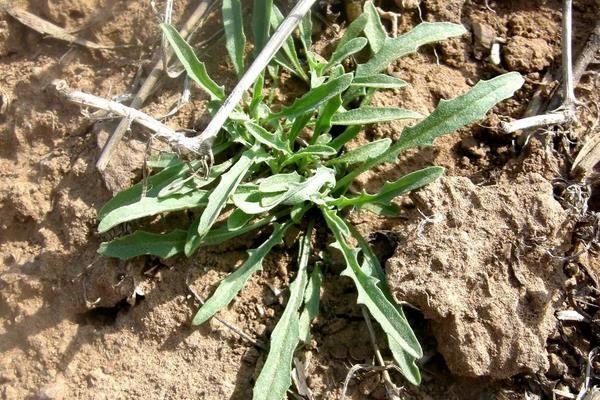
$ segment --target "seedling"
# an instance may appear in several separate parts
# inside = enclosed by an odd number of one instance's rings
[[[287,230],[294,224],[304,231],[299,244],[297,268],[286,307],[271,335],[269,353],[254,388],[254,399],[282,399],[291,384],[290,376],[293,354],[299,343],[309,341],[311,322],[319,310],[319,290],[323,275],[319,266],[310,262],[313,252],[311,237],[315,226],[322,223],[329,228],[346,264],[343,274],[353,281],[358,293],[357,302],[365,306],[384,331],[397,366],[411,383],[418,384],[421,378],[414,361],[422,356],[422,350],[401,308],[394,301],[387,286],[383,269],[367,242],[345,218],[346,213],[359,208],[382,215],[397,214],[398,208],[391,202],[394,198],[432,182],[443,173],[443,168],[434,166],[413,172],[395,181],[386,183],[377,193],[350,194],[347,190],[356,176],[386,162],[393,163],[401,152],[411,148],[431,145],[436,137],[449,133],[481,117],[498,102],[511,96],[524,82],[518,73],[509,73],[477,84],[468,93],[451,100],[442,100],[436,110],[425,118],[411,110],[370,106],[369,102],[376,90],[399,89],[408,85],[405,81],[382,73],[387,66],[423,45],[464,34],[463,26],[450,23],[423,23],[398,38],[388,37],[373,4],[367,1],[362,15],[349,25],[329,60],[324,61],[311,50],[311,20],[308,14],[299,25],[298,44],[290,36],[265,73],[260,75],[251,93],[231,114],[214,143],[215,165],[207,169],[206,179],[189,176],[203,161],[195,160],[188,164],[175,159],[166,165],[153,164],[164,169],[148,178],[148,189],[143,197],[141,183],[121,192],[106,204],[99,213],[99,231],[104,232],[129,221],[186,210],[198,215],[188,228],[153,234],[140,230],[101,245],[99,253],[124,260],[146,254],[166,258],[181,254],[191,257],[200,247],[215,245],[261,228],[270,230],[270,237],[251,251],[243,264],[223,280],[193,318],[193,325],[201,325],[228,305],[252,275],[261,269],[264,258],[279,243]],[[170,25],[162,25],[163,30],[191,79],[211,97],[210,109],[214,112],[225,99],[223,88],[213,81],[190,47]],[[236,0],[224,0],[223,7],[227,48],[237,73],[242,74],[247,61],[244,57],[245,33],[241,23],[241,3]],[[354,139],[364,125],[403,119],[416,121],[394,142],[386,137],[346,152],[344,145]],[[270,30],[281,22],[283,16],[270,1],[254,1],[252,25],[256,49],[267,42]],[[283,106],[270,101],[273,88],[264,87],[267,81],[276,82],[282,69],[305,83],[308,90],[291,104]],[[367,51],[371,57],[352,71],[345,70],[341,62],[357,53]]]

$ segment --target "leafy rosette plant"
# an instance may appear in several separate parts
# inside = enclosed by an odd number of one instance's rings
[[[166,258],[181,254],[191,258],[201,247],[216,245],[257,229],[270,229],[270,237],[251,251],[243,264],[223,280],[193,318],[193,325],[202,324],[228,305],[252,275],[261,270],[264,257],[279,243],[289,226],[296,225],[304,231],[299,245],[297,268],[286,307],[271,335],[270,350],[255,387],[254,399],[282,399],[291,383],[290,375],[293,354],[299,343],[309,341],[310,324],[319,310],[319,289],[323,276],[319,266],[310,264],[311,236],[315,224],[326,224],[347,265],[342,274],[353,280],[358,293],[357,302],[365,306],[384,331],[397,366],[411,383],[418,384],[421,378],[414,361],[422,356],[422,350],[403,312],[390,295],[382,267],[366,241],[343,217],[348,210],[361,209],[384,215],[398,213],[391,199],[432,182],[444,172],[443,168],[434,166],[413,172],[395,181],[385,183],[377,193],[352,194],[347,190],[355,177],[383,163],[394,163],[401,152],[415,147],[431,145],[434,139],[480,118],[498,102],[511,96],[524,83],[519,73],[508,73],[477,84],[465,94],[451,100],[443,100],[427,118],[407,109],[369,106],[374,91],[403,88],[407,82],[383,73],[387,66],[424,45],[464,34],[466,30],[460,25],[449,23],[421,23],[409,32],[396,38],[388,37],[373,4],[367,1],[362,15],[349,25],[329,59],[325,61],[311,50],[311,18],[307,15],[299,26],[297,39],[289,38],[266,72],[275,86],[282,68],[305,83],[308,90],[291,104],[283,106],[272,102],[274,87],[266,88],[264,72],[255,84],[252,92],[230,117],[213,149],[217,161],[206,176],[197,172],[201,167],[200,161],[183,162],[175,158],[150,163],[161,171],[148,178],[147,189],[140,183],[116,195],[99,213],[99,232],[105,232],[125,222],[187,210],[197,216],[188,228],[156,233],[139,230],[101,245],[99,252],[105,256],[128,259],[146,254]],[[224,99],[224,90],[209,77],[205,67],[173,27],[163,24],[163,30],[190,78],[212,98],[210,109],[214,111]],[[223,0],[223,12],[227,49],[236,72],[243,74],[245,40],[240,0]],[[365,125],[404,119],[414,121],[395,142],[387,138],[371,142],[348,151],[344,148]],[[284,17],[269,1],[255,1],[252,22],[255,49],[259,49]],[[359,52],[370,55],[367,61],[348,72],[342,65],[343,61]]]

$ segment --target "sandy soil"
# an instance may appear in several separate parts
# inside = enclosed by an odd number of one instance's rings
[[[200,253],[191,260],[142,259],[127,264],[100,258],[95,253],[101,240],[95,232],[97,211],[113,192],[139,179],[145,146],[144,131],[133,127],[104,176],[94,168],[100,147],[116,124],[111,120],[91,121],[76,107],[61,100],[48,84],[54,79],[66,79],[70,86],[105,97],[129,93],[139,69],[146,74],[160,35],[149,3],[108,0],[14,0],[9,6],[28,10],[85,38],[115,48],[95,51],[43,36],[0,11],[0,394],[3,399],[155,399],[248,399],[265,354],[216,321],[193,329],[189,322],[198,305],[186,286],[186,276],[201,297],[209,295],[219,280],[243,261],[247,249],[261,240],[254,235]],[[599,183],[592,183],[588,212],[583,216],[567,170],[595,118],[593,102],[599,102],[597,63],[581,82],[576,94],[590,106],[580,112],[580,122],[567,130],[554,130],[533,137],[525,147],[514,145],[519,135],[507,135],[494,128],[500,119],[521,116],[538,88],[546,96],[557,84],[539,85],[545,73],[560,67],[560,1],[489,1],[448,1],[422,0],[421,8],[423,20],[462,22],[470,32],[465,37],[427,48],[396,63],[387,71],[412,83],[406,90],[381,92],[373,102],[378,105],[401,106],[428,114],[440,99],[456,96],[479,80],[498,75],[472,34],[475,24],[486,24],[504,40],[501,68],[520,71],[528,78],[523,90],[491,112],[485,120],[437,141],[435,147],[407,153],[396,163],[358,177],[356,186],[371,191],[409,171],[433,164],[447,167],[447,177],[400,202],[406,211],[401,218],[384,219],[360,212],[348,216],[370,240],[386,267],[397,301],[408,303],[407,312],[425,349],[423,386],[414,389],[393,373],[406,398],[441,399],[522,399],[527,394],[551,398],[554,387],[576,393],[584,378],[585,359],[600,337],[598,306],[600,265],[595,248],[580,252],[599,233]],[[313,327],[314,341],[298,353],[306,368],[307,382],[316,399],[337,399],[350,366],[371,361],[373,353],[350,280],[338,276],[342,268],[336,255],[326,269],[321,312]],[[221,317],[265,343],[285,302],[265,284],[284,291],[289,281],[288,266],[294,263],[294,238],[291,234]],[[327,23],[315,21],[317,50],[326,56],[346,23],[342,5],[334,1],[318,6]],[[199,54],[216,80],[230,88],[235,82],[221,39],[203,48]],[[206,97],[196,90],[193,101],[167,123],[174,127],[201,127],[206,124]],[[575,1],[575,47],[581,49],[599,12],[595,1]],[[384,388],[377,373],[358,374],[349,386],[349,399],[385,399]],[[177,99],[182,80],[165,81],[143,110],[153,115],[163,115]],[[383,2],[383,7],[398,12],[401,33],[419,22],[419,13],[410,2]],[[355,143],[386,137],[397,138],[403,125],[392,123],[365,129]],[[197,41],[208,38],[219,25],[219,13],[212,13],[198,32]],[[558,322],[555,312],[570,309],[590,317],[584,322]],[[190,13],[196,2],[176,2],[175,21]],[[318,231],[321,244],[331,240],[324,229]],[[380,334],[380,346],[387,357],[385,342]]]

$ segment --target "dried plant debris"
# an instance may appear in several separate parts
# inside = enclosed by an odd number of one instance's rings
[[[552,196],[552,185],[539,175],[531,173],[514,179],[502,178],[496,186],[479,187],[464,177],[445,177],[412,196],[418,209],[426,215],[437,213],[440,217],[436,223],[425,226],[420,233],[407,235],[395,254],[388,262],[388,280],[396,299],[416,305],[431,322],[432,330],[438,341],[438,347],[453,374],[467,376],[488,376],[498,379],[507,378],[519,373],[545,371],[549,366],[545,346],[547,338],[555,328],[554,306],[559,297],[563,279],[561,254],[566,251],[569,238],[564,226],[569,216]],[[413,233],[420,222],[415,221]]]

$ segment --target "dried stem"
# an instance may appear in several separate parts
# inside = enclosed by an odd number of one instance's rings
[[[573,70],[572,61],[572,0],[564,0],[563,8],[562,47],[562,52],[563,94],[563,102],[561,106],[553,112],[546,114],[529,117],[506,123],[502,122],[499,127],[506,133],[510,133],[524,129],[559,124],[570,123],[576,119],[575,110],[575,105],[577,101],[575,97],[574,90]]]
[[[286,17],[237,84],[200,136],[202,141],[212,145],[212,143],[231,113],[240,102],[244,94],[256,80],[285,42],[316,0],[299,0],[297,4]]]
[[[381,354],[377,345],[375,333],[372,325],[369,312],[365,306],[361,305],[361,310],[367,326],[372,346],[378,363],[381,367],[385,367],[386,365]],[[382,374],[387,392],[391,399],[397,398],[397,389],[391,380],[391,378],[387,370],[385,368],[382,372]]]
[[[165,60],[159,55],[155,57],[156,62],[146,80],[130,103],[130,107],[134,109],[141,107],[153,91],[161,76],[166,67]],[[95,166],[102,172],[106,167],[118,145],[129,127],[130,121],[124,117],[121,121],[106,143],[98,160]],[[184,38],[188,37],[193,30],[197,27],[199,21],[206,13],[211,5],[212,0],[202,0],[192,14],[185,23],[180,32],[181,36]],[[167,51],[166,62],[170,61],[174,54],[172,50]],[[162,49],[158,49],[159,53],[162,54]]]

